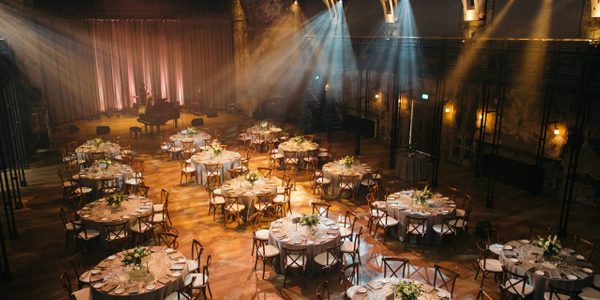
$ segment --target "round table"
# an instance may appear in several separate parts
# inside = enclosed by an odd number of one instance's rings
[[[440,224],[445,216],[454,216],[455,212],[456,204],[447,197],[445,197],[437,193],[429,200],[428,200],[426,205],[418,205],[413,203],[412,196],[415,190],[406,190],[390,194],[385,203],[385,208],[389,215],[399,221],[398,228],[398,235],[399,239],[404,240],[405,231],[407,222],[407,216],[427,217],[427,232],[429,233],[433,232],[433,225]]]
[[[120,208],[112,208],[108,206],[105,197],[85,205],[82,209],[76,211],[87,228],[98,230],[104,240],[104,238],[106,233],[104,229],[106,225],[109,225],[121,222],[127,220],[131,227],[138,217],[150,216],[153,212],[153,205],[151,200],[147,198],[134,195],[129,195],[127,201],[123,201]]]
[[[100,188],[100,182],[103,180],[117,179],[119,188],[122,189],[126,180],[133,176],[134,172],[132,168],[128,165],[123,164],[119,163],[113,163],[105,169],[93,164],[91,167],[83,169],[73,178],[83,181],[88,181],[88,183],[82,186],[90,186],[95,185],[95,188]]]
[[[340,175],[347,175],[349,176],[354,175],[357,179],[354,183],[356,189],[360,182],[364,176],[372,172],[371,167],[364,163],[360,163],[355,161],[349,168],[344,165],[343,160],[340,160],[327,163],[322,167],[324,177],[330,179],[332,188],[334,194],[337,194],[339,190]]]
[[[319,222],[315,227],[315,234],[310,233],[306,227],[294,223],[293,219],[300,216],[295,215],[282,218],[272,222],[269,231],[269,243],[277,248],[281,251],[283,246],[293,249],[299,249],[306,248],[306,253],[307,271],[313,270],[314,257],[319,254],[324,252],[329,248],[335,246],[340,240],[339,226],[332,220],[327,218],[321,217]],[[279,257],[279,261],[275,263],[275,269],[279,272],[283,272],[282,266],[284,266],[285,258],[282,252]]]
[[[191,135],[179,133],[173,135],[169,138],[176,146],[181,147],[183,146],[181,142],[193,142],[194,146],[198,148],[205,146],[205,141],[208,139],[212,139],[210,135],[204,132],[198,132],[197,134]]]
[[[258,124],[251,127],[246,130],[247,133],[259,135],[262,137],[270,137],[271,135],[278,134],[282,132],[282,128],[281,128],[271,125],[266,126],[268,127],[264,127],[259,124]]]
[[[244,175],[228,180],[224,183],[221,188],[223,195],[228,196],[236,196],[241,198],[241,202],[246,206],[244,214],[247,220],[255,211],[254,205],[257,199],[257,195],[262,194],[276,194],[277,190],[277,185],[275,181],[264,178],[261,178],[252,184],[246,180]]]
[[[114,158],[115,156],[119,155],[121,149],[120,145],[115,143],[109,142],[104,142],[97,144],[93,140],[89,140],[82,145],[76,148],[75,151],[78,160],[90,161],[91,157],[90,153],[104,152],[106,157],[110,158]]]
[[[175,291],[183,285],[185,277],[189,271],[186,262],[186,258],[179,252],[173,249],[160,246],[153,246],[149,248],[153,253],[143,259],[143,265],[148,267],[148,271],[152,276],[144,282],[133,279],[130,282],[130,275],[132,270],[132,266],[123,266],[121,262],[125,253],[132,250],[126,250],[108,257],[91,270],[81,275],[83,276],[91,276],[92,286],[92,297],[94,300],[117,299],[130,299],[161,300],[171,293]]]
[[[396,159],[395,171],[396,175],[401,179],[405,181],[415,182],[421,180],[426,179],[425,163],[428,158],[427,156],[419,153],[411,153],[403,152],[397,154]]]
[[[287,151],[291,151],[298,152],[299,156],[300,157],[304,156],[308,152],[313,151],[317,151],[319,147],[317,143],[309,141],[305,141],[301,143],[297,143],[293,141],[290,140],[279,144],[278,148],[279,154],[285,154],[282,152]]]
[[[389,300],[394,300],[394,286],[400,281],[406,281],[413,282],[420,285],[421,295],[416,299],[421,300],[433,300],[450,299],[451,297],[450,293],[446,290],[435,288],[434,286],[411,279],[385,278],[369,281],[367,284],[360,286],[354,286],[348,289],[347,294],[348,297],[353,300],[378,300],[382,299]]]
[[[222,151],[220,155],[215,155],[213,151],[209,150],[195,154],[191,157],[191,161],[195,164],[197,170],[198,178],[200,178],[201,184],[205,184],[206,180],[205,164],[219,164],[223,166],[221,177],[222,183],[228,176],[227,171],[234,168],[241,166],[241,154],[237,152],[233,151],[227,150]]]
[[[529,240],[515,240],[505,244],[500,252],[500,260],[505,268],[516,274],[529,276],[529,284],[535,287],[533,299],[544,299],[544,293],[550,290],[550,285],[560,289],[571,290],[578,290],[593,284],[593,275],[592,264],[586,261],[583,257],[576,254],[573,250],[565,249],[561,251],[562,262],[543,262],[542,256],[543,250],[542,248],[532,245]]]

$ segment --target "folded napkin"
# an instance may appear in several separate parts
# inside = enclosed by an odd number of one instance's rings
[[[110,291],[114,290],[117,286],[117,284],[113,283],[108,283],[99,289],[103,292],[106,293],[112,292]]]
[[[164,285],[172,281],[171,280],[171,279],[167,277],[162,277],[158,279],[157,282],[162,284]]]
[[[138,294],[140,291],[140,289],[138,285],[133,285],[128,288],[128,294]]]
[[[103,274],[94,274],[96,275],[91,275],[89,278],[90,283],[92,283],[100,281],[104,279],[102,275]]]

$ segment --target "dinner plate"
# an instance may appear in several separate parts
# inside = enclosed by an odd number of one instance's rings
[[[101,282],[103,281],[95,283],[92,286],[93,288],[98,289],[102,287],[103,285],[104,287],[105,282]]]
[[[572,274],[566,274],[567,279],[572,280],[577,280],[578,278],[578,277]]]
[[[113,293],[118,295],[122,294],[125,290],[124,287],[120,286],[116,288],[113,292]]]
[[[518,259],[514,258],[510,258],[507,260],[513,263],[517,263],[518,261]]]
[[[286,243],[290,241],[290,239],[289,238],[285,238],[281,240],[282,242]]]
[[[310,240],[307,240],[306,243],[307,245],[311,245],[314,244],[314,241]]]
[[[91,216],[88,214],[83,215],[84,218],[88,218]]]
[[[585,257],[581,255],[577,254],[579,255],[577,255],[574,257],[578,260],[582,260],[581,261],[585,260]]]
[[[111,255],[106,258],[109,260],[113,260],[117,257],[115,255]]]
[[[510,245],[504,245],[503,248],[503,250],[511,250],[514,248]]]
[[[593,270],[589,268],[582,268],[581,270],[586,273],[590,274],[593,273]]]
[[[185,263],[186,261],[186,259],[185,258],[182,258],[178,259],[178,262],[181,263]]]
[[[170,276],[175,277],[179,277],[181,274],[181,272],[177,271],[173,271],[175,272],[171,272],[170,275]]]
[[[531,242],[528,240],[524,239],[519,241],[521,242],[520,243],[524,244],[528,244]]]
[[[543,271],[537,270],[533,273],[537,274],[535,275],[544,276],[545,274]]]
[[[364,287],[359,287],[356,292],[356,293],[361,294],[365,294],[367,293],[367,289]]]
[[[157,287],[153,284],[148,284],[145,289],[148,290],[153,290]]]
[[[183,270],[185,265],[181,264],[172,264],[170,267],[171,270]]]
[[[177,250],[170,248],[168,248],[164,251],[167,253],[175,253],[176,251]]]

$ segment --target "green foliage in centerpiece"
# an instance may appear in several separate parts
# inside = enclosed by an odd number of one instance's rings
[[[428,186],[425,186],[423,190],[415,190],[412,197],[413,203],[417,205],[425,205],[427,201],[431,199],[433,195],[431,191]]]
[[[559,255],[562,247],[558,239],[557,235],[550,235],[546,238],[542,237],[538,237],[538,239],[532,243],[533,245],[541,248],[544,250],[543,255],[544,259],[549,260]]]
[[[214,144],[209,146],[213,152],[213,153],[215,156],[220,155],[223,151],[223,149],[220,144]]]
[[[319,221],[319,217],[316,215],[309,215],[303,214],[300,218],[299,216],[298,223],[301,225],[307,227],[312,227],[317,225]]]
[[[122,202],[124,201],[128,201],[128,195],[125,194],[120,192],[115,193],[111,194],[105,198],[108,206],[111,207],[119,208],[120,207]]]
[[[420,287],[417,283],[410,281],[399,281],[394,288],[394,293],[395,299],[402,300],[417,300],[422,293]]]
[[[245,174],[245,180],[251,183],[252,184],[259,179],[259,174],[255,172],[249,172]]]
[[[104,143],[104,142],[101,137],[100,139],[99,137],[89,141],[89,145],[90,144],[97,148],[98,147]]]
[[[108,159],[103,159],[96,161],[96,166],[100,168],[101,169],[106,169],[112,165],[113,164],[112,160]]]
[[[131,250],[132,251],[127,251],[124,255],[122,261],[122,265],[125,266],[133,265],[134,267],[138,268],[141,266],[142,260],[145,257],[151,254],[153,252],[146,247],[142,247],[136,246],[136,247]]]
[[[186,135],[196,135],[198,132],[196,128],[194,127],[189,127],[186,129],[181,131],[181,134]]]
[[[353,167],[352,166],[354,162],[354,157],[352,156],[346,156],[342,158],[342,164],[347,168]]]
[[[292,138],[290,140],[295,143],[299,145],[305,142],[305,137],[300,135],[299,136],[295,136]]]

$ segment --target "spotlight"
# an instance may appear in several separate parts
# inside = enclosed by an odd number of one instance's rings
[[[293,0],[295,1],[291,4],[295,6],[299,5],[298,0]]]

